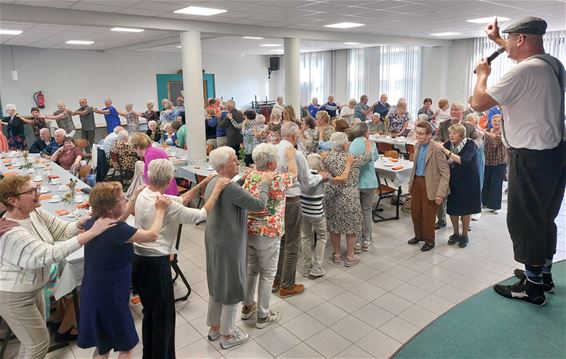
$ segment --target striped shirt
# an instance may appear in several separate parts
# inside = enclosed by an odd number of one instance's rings
[[[311,219],[319,219],[324,217],[323,203],[324,191],[324,184],[321,180],[317,185],[309,188],[305,186],[301,186],[300,202],[303,216],[307,217]],[[315,175],[319,172],[311,170],[311,174]]]
[[[64,221],[41,208],[37,208],[30,214],[29,218],[21,220],[12,220],[20,224],[0,237],[0,291],[19,293],[31,292],[41,288],[46,284],[49,278],[50,265],[60,261],[81,247],[76,236],[81,232],[75,224]]]

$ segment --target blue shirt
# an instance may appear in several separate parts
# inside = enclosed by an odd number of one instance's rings
[[[492,117],[495,115],[501,115],[501,110],[497,107],[499,106],[495,106],[491,108],[487,111],[488,124],[487,122],[487,124],[488,128],[492,129],[492,123],[491,125]]]
[[[372,160],[362,167],[360,167],[359,186],[360,189],[370,189],[377,188],[378,184],[377,177],[375,171],[374,163],[378,158],[378,153],[377,149],[376,144],[372,142],[372,147],[371,152],[372,156]],[[363,137],[358,137],[351,143],[349,148],[349,152],[354,155],[365,154],[365,142]]]
[[[48,144],[42,152],[48,155],[53,155],[57,149],[63,145],[64,144],[59,145],[55,140],[52,140],[49,145]]]
[[[415,175],[418,176],[424,176],[425,174],[426,155],[428,150],[429,145],[428,143],[425,145],[420,145],[416,160],[416,168]]]
[[[107,132],[108,134],[113,132],[114,128],[120,125],[120,119],[117,111],[113,106],[109,106],[105,108],[102,109],[107,111],[108,109],[109,113],[104,115],[107,126]]]
[[[311,104],[308,106],[308,110],[310,114],[313,118],[316,118],[316,115],[319,110],[319,107],[315,105]]]
[[[367,116],[363,114],[362,110],[363,111],[365,111],[370,107],[366,104],[359,103],[355,106],[354,113],[354,118],[357,118],[361,120],[361,121],[365,121]]]
[[[216,134],[217,138],[220,137],[226,137],[226,129],[225,127],[217,126],[216,129]],[[221,115],[221,120],[224,120],[226,117],[228,113],[229,112],[222,112]]]
[[[323,110],[327,111],[330,117],[336,117],[338,107],[336,103],[330,103],[328,102],[321,106],[319,110]]]

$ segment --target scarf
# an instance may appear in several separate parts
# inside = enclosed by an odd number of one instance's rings
[[[450,143],[450,151],[455,154],[458,154],[463,148],[467,142],[467,138],[463,138],[457,146],[456,145],[455,147],[453,143]]]

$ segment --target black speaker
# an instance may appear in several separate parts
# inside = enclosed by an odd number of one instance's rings
[[[270,57],[270,63],[269,67],[271,71],[275,71],[279,70],[280,62],[280,58],[278,57]]]

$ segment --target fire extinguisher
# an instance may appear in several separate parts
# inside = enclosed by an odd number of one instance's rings
[[[33,97],[35,102],[38,108],[45,108],[45,97],[41,90],[33,94]]]

